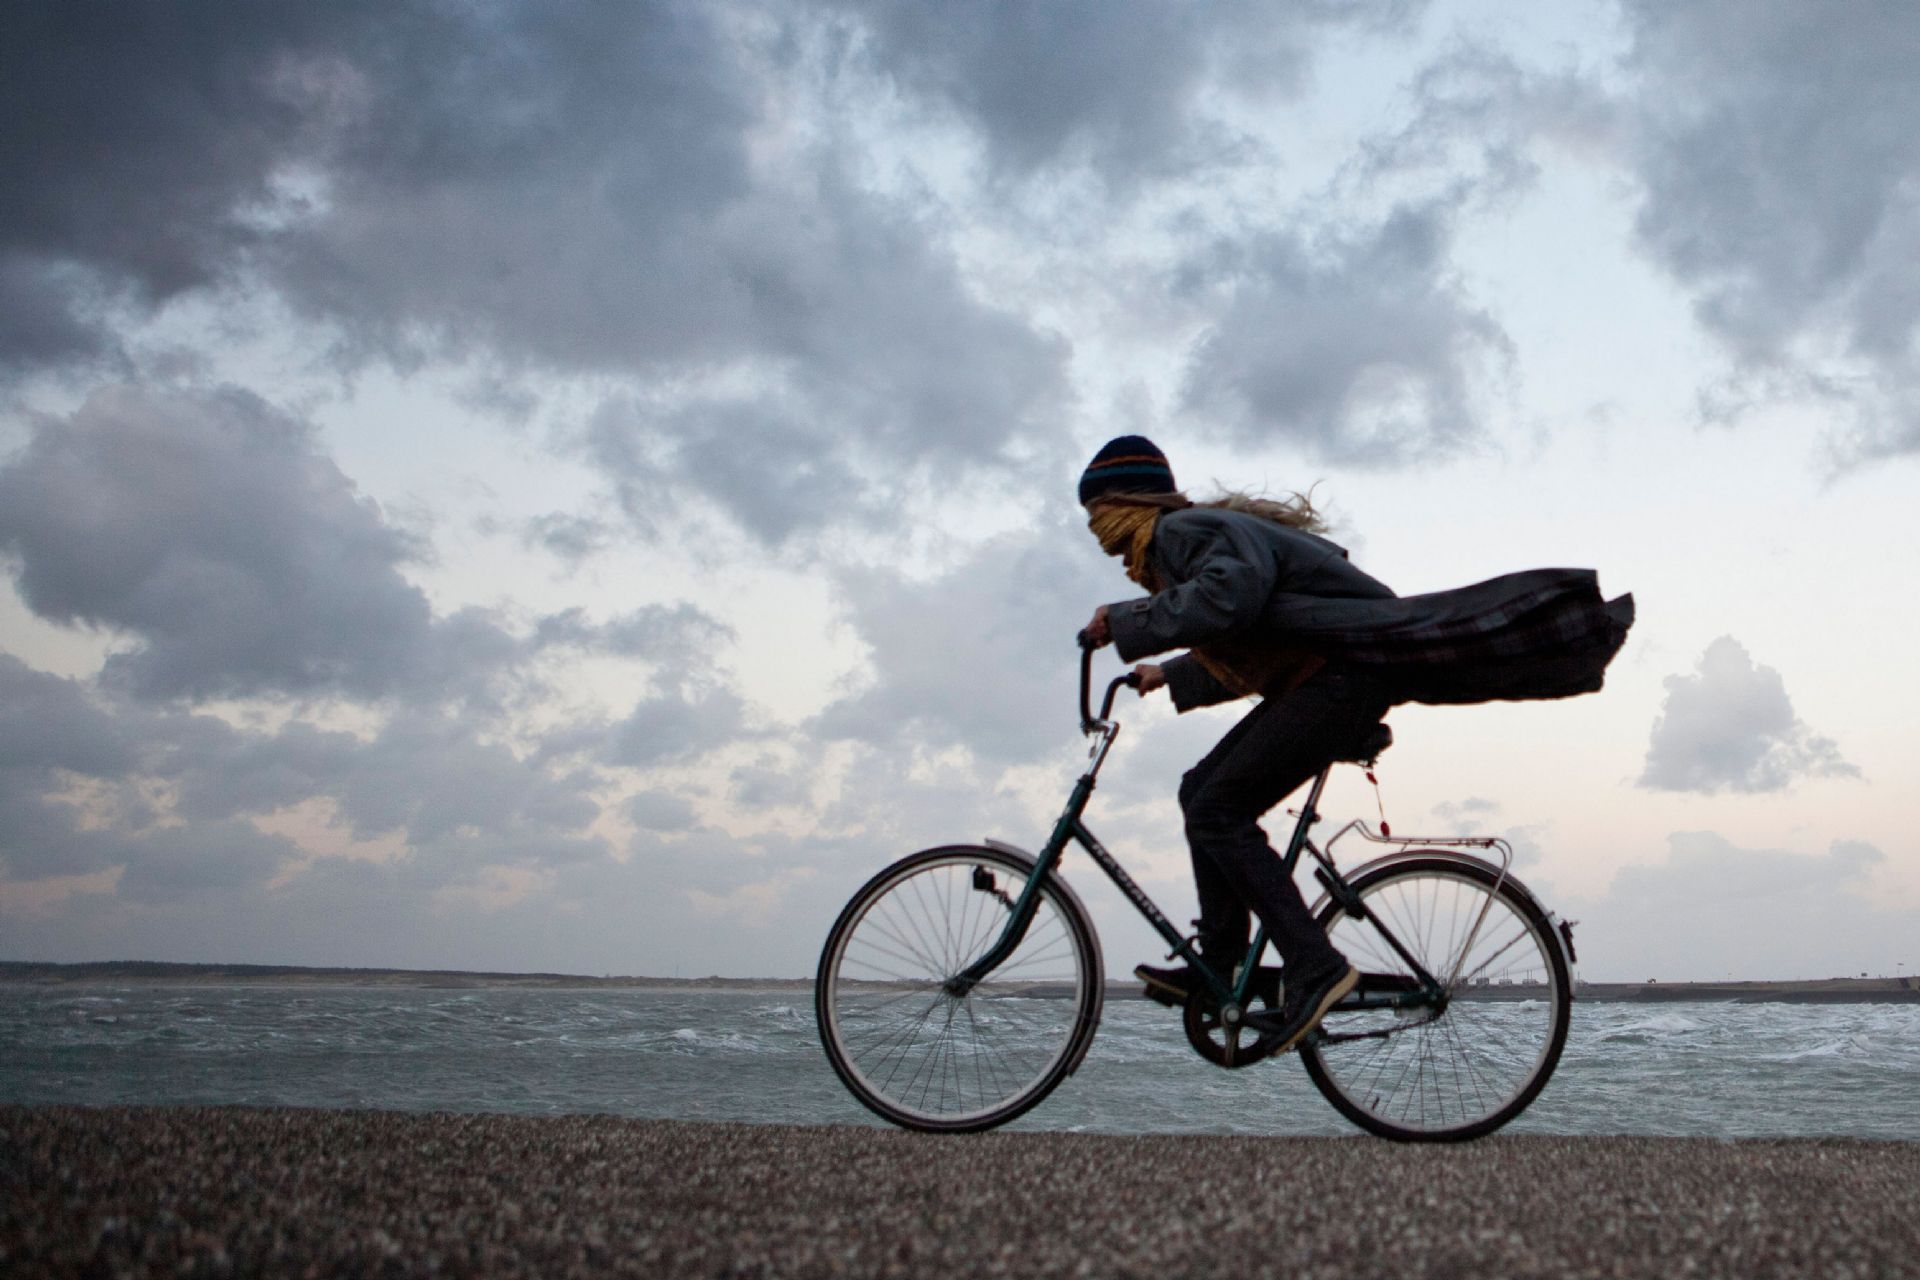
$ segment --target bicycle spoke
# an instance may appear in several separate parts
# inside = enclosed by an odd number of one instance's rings
[[[1508,882],[1489,871],[1461,870],[1438,856],[1428,867],[1393,867],[1359,887],[1373,923],[1355,921],[1335,908],[1330,933],[1336,946],[1370,972],[1405,973],[1406,961],[1383,954],[1381,942],[1396,936],[1432,974],[1459,974],[1450,1002],[1433,1009],[1355,1010],[1343,1015],[1341,1034],[1373,1034],[1367,1039],[1323,1041],[1302,1053],[1317,1084],[1352,1117],[1391,1137],[1477,1133],[1510,1117],[1545,1080],[1564,1036],[1566,1002],[1547,929],[1499,888]],[[1484,989],[1497,978],[1501,993]],[[1509,995],[1514,983],[1530,989]]]
[[[947,972],[940,959],[938,946],[928,937],[919,920],[912,914],[911,905],[901,899],[898,904],[900,913],[905,916],[907,924],[913,931],[917,944],[908,943],[902,938],[900,942],[921,957],[929,972],[945,976]],[[908,883],[924,912],[924,902],[921,898],[920,887],[917,880]],[[889,901],[887,917],[891,923],[892,905]]]
[[[895,1035],[881,1042],[876,1048],[876,1052],[883,1052],[897,1044],[911,1045],[917,1037],[917,1033],[940,1003],[937,995],[916,1019],[902,1027]],[[908,1050],[903,1048],[898,1058],[889,1069],[887,1077],[879,1083],[884,1088],[890,1085],[907,1055]]]
[[[870,936],[858,936],[851,941],[869,950],[904,964],[910,964],[922,958],[916,954],[908,954],[882,946]],[[923,972],[931,975],[937,980],[940,976],[939,971],[927,965]],[[905,980],[913,980],[902,974],[889,973],[891,976]],[[891,940],[891,936],[880,930],[874,931]]]
[[[1013,917],[1007,896],[975,888],[979,868],[1010,879],[1018,874],[994,855],[962,851],[907,863],[893,880],[877,881],[863,912],[847,916],[823,960],[822,1031],[843,1051],[833,1058],[837,1070],[868,1104],[905,1123],[958,1123],[1030,1104],[1063,1073],[1065,1056],[1085,1027],[1080,1017],[1091,985],[1091,949],[1051,886],[1039,887],[1028,926],[1000,964],[963,995],[946,990],[947,979],[990,952]]]

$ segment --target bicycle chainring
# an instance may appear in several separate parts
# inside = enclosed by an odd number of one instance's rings
[[[1220,1006],[1215,1003],[1210,992],[1202,988],[1190,993],[1183,1010],[1183,1028],[1190,1044],[1201,1057],[1213,1065],[1228,1069],[1246,1067],[1265,1058],[1256,1048],[1259,1033],[1243,1025],[1230,1027],[1225,1023]],[[1251,992],[1247,1009],[1278,1010],[1279,1004],[1277,990],[1270,1000],[1265,992]]]

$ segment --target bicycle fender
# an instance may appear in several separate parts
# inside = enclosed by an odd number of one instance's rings
[[[1100,939],[1093,925],[1093,918],[1070,885],[1057,874],[1051,877],[1054,884],[1086,924],[1092,947],[1095,972],[1097,979],[1088,1023],[1067,1069],[1067,1075],[1074,1075],[1089,1049],[1103,1015],[1106,977]],[[985,847],[1020,860],[1030,869],[1038,864],[1036,856],[1013,844],[990,837],[981,841]]]

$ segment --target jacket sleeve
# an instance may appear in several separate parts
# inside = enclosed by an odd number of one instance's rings
[[[1189,654],[1182,654],[1161,664],[1169,693],[1177,712],[1183,712],[1232,700],[1240,696],[1217,679],[1196,659]]]
[[[1172,518],[1163,518],[1155,538],[1154,554],[1177,585],[1146,598],[1109,605],[1108,621],[1119,657],[1130,662],[1172,649],[1204,644],[1257,624],[1276,585],[1278,571],[1272,553],[1235,525],[1215,525],[1191,531]]]

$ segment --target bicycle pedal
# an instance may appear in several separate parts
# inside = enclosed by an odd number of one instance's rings
[[[1136,968],[1134,976],[1144,984],[1142,994],[1147,998],[1168,1008],[1182,1008],[1186,1001],[1186,993],[1172,988]]]

